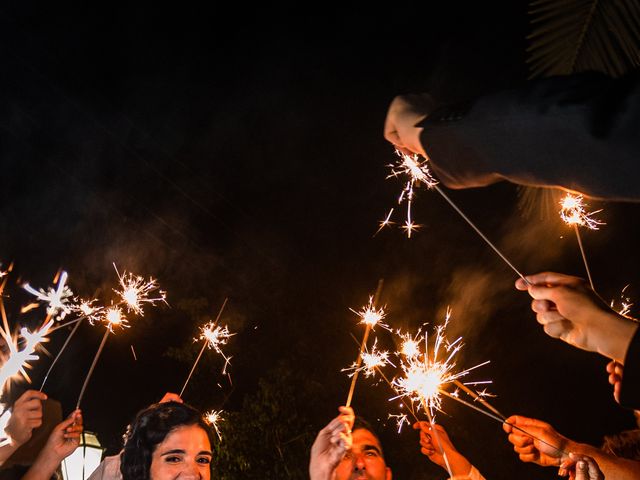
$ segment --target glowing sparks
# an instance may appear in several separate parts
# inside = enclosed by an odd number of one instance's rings
[[[110,306],[104,310],[103,315],[101,320],[103,321],[110,332],[114,332],[114,327],[119,327],[128,328],[128,322],[121,308],[117,306]]]
[[[70,288],[65,284],[68,276],[64,270],[60,275],[56,289],[51,287],[46,291],[43,289],[36,290],[27,283],[23,285],[24,289],[36,297],[39,301],[47,303],[47,314],[60,320],[72,311],[73,305],[68,301],[72,298],[73,294]]]
[[[87,318],[92,325],[102,318],[104,307],[95,305],[98,299],[93,299],[89,300],[76,300],[77,304],[74,306],[74,311],[82,317]]]
[[[23,327],[20,331],[20,335],[23,340],[23,344],[20,350],[18,338],[12,338],[8,333],[3,331],[2,333],[9,351],[6,356],[6,360],[0,369],[0,388],[4,389],[6,382],[13,378],[18,378],[20,375],[29,382],[31,382],[26,370],[30,368],[29,362],[37,360],[39,357],[35,353],[37,347],[42,343],[48,341],[47,335],[54,321],[50,320],[36,331],[32,332]]]
[[[604,222],[594,218],[592,216],[602,211],[602,209],[592,212],[587,212],[585,208],[588,206],[583,201],[583,195],[575,195],[568,193],[560,202],[561,209],[560,212],[561,219],[568,225],[573,225],[582,226],[596,231],[600,225],[604,225]]]
[[[422,226],[412,221],[411,208],[416,186],[423,183],[427,188],[432,188],[438,183],[432,175],[427,164],[427,160],[420,161],[420,157],[416,154],[410,155],[397,151],[396,152],[400,159],[394,164],[388,165],[391,169],[391,174],[386,178],[403,176],[408,179],[398,199],[398,204],[407,203],[407,216],[402,228],[406,234],[409,239],[412,233]],[[385,220],[381,221],[378,230],[379,231],[386,226],[393,224],[391,217],[393,210],[392,208]]]
[[[231,358],[226,356],[221,349],[220,346],[226,344],[229,338],[236,334],[230,332],[227,326],[217,326],[214,322],[210,322],[201,327],[200,340],[204,340],[207,347],[213,349],[225,359],[225,364],[223,369],[223,373],[226,373],[226,369],[230,362]]]
[[[631,298],[627,296],[626,291],[630,285],[626,285],[621,292],[619,300],[617,302],[614,298],[610,304],[611,308],[616,311],[623,316],[627,316],[630,312],[633,305]]]
[[[151,278],[147,281],[142,277],[124,272],[121,276],[114,264],[121,288],[118,290],[113,290],[117,293],[128,312],[133,312],[138,315],[142,316],[144,314],[143,309],[143,303],[154,305],[159,302],[166,302],[166,292],[159,290],[159,287],[155,279]],[[156,291],[158,296],[154,297],[149,296]]]
[[[374,297],[370,295],[368,304],[358,311],[351,309],[350,310],[360,317],[360,323],[368,326],[372,329],[379,325],[386,329],[390,328],[382,322],[386,314],[383,307],[378,309],[374,305]]]
[[[342,370],[350,372],[347,376],[352,377],[357,372],[363,373],[367,377],[374,376],[377,369],[389,365],[396,366],[389,360],[389,352],[385,351],[381,351],[377,349],[377,340],[373,346],[370,352],[362,352],[362,362],[359,366],[355,361],[350,367]]]
[[[403,343],[401,349],[397,354],[401,359],[400,365],[403,375],[392,380],[392,385],[399,395],[394,398],[404,397],[430,414],[435,410],[441,410],[441,392],[445,387],[474,369],[489,362],[461,371],[456,371],[455,357],[463,345],[460,338],[450,343],[445,336],[445,331],[450,315],[448,310],[444,324],[437,327],[435,331],[435,338],[430,352],[428,337],[421,337],[420,332],[415,336],[403,335]],[[424,352],[419,348],[423,342]]]
[[[400,433],[404,425],[410,425],[410,422],[406,414],[390,414],[389,413],[388,418],[393,418],[395,421],[398,429],[398,433]]]
[[[212,410],[207,412],[204,417],[206,422],[214,429],[219,439],[222,440],[221,431],[220,433],[219,425],[224,419],[222,415],[224,412],[221,410],[216,411]]]

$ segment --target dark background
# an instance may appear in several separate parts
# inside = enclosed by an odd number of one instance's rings
[[[633,427],[633,416],[613,403],[602,358],[570,348],[545,336],[529,308],[529,296],[513,290],[514,274],[434,192],[420,191],[412,211],[423,228],[409,240],[396,228],[372,235],[401,190],[401,181],[385,179],[394,151],[381,135],[387,105],[397,93],[428,91],[444,101],[463,99],[521,83],[526,79],[527,4],[520,2],[424,2],[419,9],[408,5],[361,6],[350,11],[326,6],[256,9],[243,4],[201,7],[193,5],[60,6],[4,5],[0,10],[0,260],[16,264],[5,300],[15,322],[30,320],[17,314],[28,299],[18,286],[23,281],[46,287],[59,267],[68,270],[73,292],[109,301],[117,280],[112,265],[157,279],[168,292],[169,307],[149,309],[145,317],[109,339],[82,406],[87,428],[97,432],[111,455],[120,449],[120,434],[138,409],[181,387],[199,348],[192,341],[201,323],[214,317],[225,296],[230,300],[222,320],[236,333],[225,350],[232,356],[231,381],[220,374],[221,359],[208,353],[183,398],[203,409],[220,408],[241,414],[256,397],[260,380],[278,385],[281,371],[293,372],[291,404],[305,413],[301,431],[315,432],[331,419],[347,396],[348,379],[340,370],[354,361],[362,331],[349,309],[361,307],[382,277],[389,324],[400,329],[441,322],[447,304],[454,308],[450,335],[466,337],[459,364],[468,367],[490,358],[491,364],[473,373],[476,379],[493,379],[494,404],[502,411],[545,419],[570,438],[598,444],[602,435]],[[504,184],[450,195],[524,272],[551,270],[584,275],[574,234],[560,223],[553,203],[522,203],[516,186]],[[595,282],[604,299],[616,298],[627,283],[632,297],[636,280],[637,206],[594,202],[607,224],[599,232],[582,232]],[[438,417],[462,452],[489,478],[554,478],[555,471],[518,462],[498,423],[447,400]],[[417,435],[409,428],[398,434],[386,414],[398,412],[387,386],[361,378],[354,401],[355,410],[379,426],[395,478],[446,478],[446,474],[419,454]],[[52,374],[47,391],[71,411],[103,331],[84,325]],[[45,361],[32,371],[37,386],[48,365]],[[65,338],[57,333],[47,348],[55,353]],[[391,336],[378,331],[380,343],[393,349]]]

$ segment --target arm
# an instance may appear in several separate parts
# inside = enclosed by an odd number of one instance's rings
[[[78,446],[83,429],[82,416],[80,410],[76,410],[65,420],[56,426],[49,437],[45,446],[38,455],[33,464],[22,478],[22,480],[49,480],[58,468],[64,458],[72,454]]]
[[[607,454],[595,447],[574,441],[560,434],[549,424],[538,420],[521,416],[512,416],[505,421],[503,428],[508,434],[508,441],[514,445],[514,451],[518,454],[521,461],[535,463],[542,466],[553,466],[559,468],[559,474],[564,474],[575,466],[575,458],[584,456],[592,458],[599,466],[606,478],[615,478],[621,480],[630,480],[637,479],[637,472],[640,467],[640,462],[623,459]],[[585,478],[590,480],[590,476]]]
[[[339,407],[340,414],[318,433],[311,450],[309,470],[310,480],[331,480],[334,471],[346,453],[351,447],[351,431],[355,417],[353,411],[350,407]]]
[[[30,439],[34,429],[39,427],[42,423],[42,401],[47,398],[46,394],[33,390],[28,390],[20,396],[14,405],[9,419],[5,428],[6,442],[0,449],[0,465],[6,461],[18,448]]]
[[[437,424],[432,425],[428,422],[423,421],[414,423],[413,428],[420,431],[420,441],[421,453],[429,458],[429,460],[445,469],[447,469],[443,454],[446,454],[449,465],[454,478],[470,478],[474,467],[455,447],[452,443],[447,433],[443,427]]]
[[[450,188],[480,187],[505,179],[518,184],[537,186],[561,187],[597,197],[636,201],[640,200],[640,191],[634,181],[640,173],[638,164],[635,159],[640,151],[640,138],[635,133],[640,120],[640,74],[633,72],[617,80],[593,73],[547,78],[529,82],[520,88],[484,96],[472,101],[431,110],[420,105],[409,96],[400,97],[391,104],[385,126],[385,137],[400,149],[428,156],[438,178]]]

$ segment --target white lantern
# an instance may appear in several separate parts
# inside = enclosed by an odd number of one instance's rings
[[[63,460],[61,467],[62,473],[64,480],[86,480],[100,464],[104,450],[94,433],[86,431],[82,434],[80,445],[73,453]]]

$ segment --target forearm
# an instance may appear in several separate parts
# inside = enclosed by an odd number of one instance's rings
[[[4,464],[7,459],[20,447],[16,444],[12,442],[7,444],[0,447],[0,465]]]
[[[453,477],[463,477],[468,476],[472,468],[472,464],[461,454],[458,452],[451,452],[447,454],[447,459],[449,463]],[[442,467],[446,469],[446,464]]]
[[[62,460],[57,456],[49,454],[44,449],[38,456],[35,461],[24,476],[23,475],[22,480],[50,480],[60,465]]]

